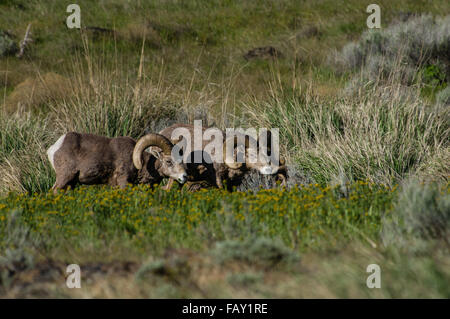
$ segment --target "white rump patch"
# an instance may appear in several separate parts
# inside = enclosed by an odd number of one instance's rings
[[[59,150],[63,143],[65,138],[66,134],[64,134],[57,140],[55,144],[54,144],[47,150],[47,154],[50,162],[53,168],[55,169],[54,164],[54,154]]]

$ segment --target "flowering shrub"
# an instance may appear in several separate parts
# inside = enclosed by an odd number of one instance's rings
[[[299,246],[320,245],[322,241],[334,242],[336,238],[347,238],[364,230],[369,237],[379,232],[381,215],[390,208],[392,196],[394,189],[361,181],[348,186],[348,197],[342,196],[339,186],[322,187],[315,183],[304,187],[293,187],[289,190],[277,189],[261,190],[257,192],[230,192],[214,189],[190,193],[176,190],[165,191],[158,187],[153,189],[148,186],[131,186],[124,190],[115,189],[107,187],[82,187],[55,195],[49,192],[31,195],[19,194],[12,194],[0,200],[0,229],[3,233],[12,210],[18,208],[22,210],[21,219],[33,232],[45,239],[49,247],[58,246],[69,241],[71,246],[83,246],[87,241],[91,244],[97,241],[110,240],[130,241],[134,247],[157,247],[164,248],[171,245],[181,245],[191,247],[207,247],[215,241],[247,238],[253,234],[273,238],[280,238],[289,246]]]

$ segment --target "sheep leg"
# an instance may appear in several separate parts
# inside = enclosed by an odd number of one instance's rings
[[[124,175],[121,175],[117,177],[117,184],[121,190],[122,189],[123,189],[127,187],[129,183],[128,176]]]
[[[276,181],[280,181],[280,185],[283,186],[287,186],[287,180],[285,176],[283,175],[285,174],[277,174],[276,179]]]
[[[219,189],[223,189],[224,188],[222,178],[220,175],[216,175],[216,183]]]
[[[281,182],[281,186],[287,186],[287,167],[284,165],[280,167],[276,176],[276,181],[280,181]]]
[[[70,173],[58,174],[57,173],[56,181],[52,188],[54,194],[56,194],[59,189],[65,189],[69,186],[75,186],[76,182],[76,179],[78,172],[68,172]]]

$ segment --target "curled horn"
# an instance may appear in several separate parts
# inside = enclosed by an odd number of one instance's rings
[[[227,138],[223,145],[223,149],[224,163],[229,167],[233,169],[239,169],[244,164],[239,162],[234,161],[234,158],[228,156],[227,149],[227,143],[229,140],[233,140],[233,148],[237,147],[238,145],[238,137],[237,135]],[[245,150],[247,151],[248,148],[250,144],[250,137],[247,135],[245,135]]]
[[[133,153],[133,160],[134,166],[138,169],[142,169],[142,154],[144,150],[150,146],[154,146],[158,147],[162,149],[163,154],[170,155],[172,150],[173,146],[169,139],[162,135],[154,133],[151,133],[144,136],[138,140],[134,148]]]

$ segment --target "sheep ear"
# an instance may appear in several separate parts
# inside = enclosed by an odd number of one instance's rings
[[[151,151],[150,152],[155,158],[160,159],[161,157],[162,151],[158,150],[154,148],[153,148],[149,150]]]

